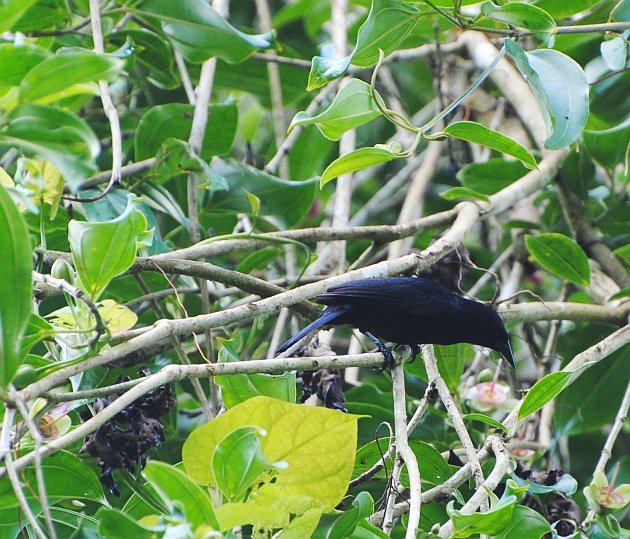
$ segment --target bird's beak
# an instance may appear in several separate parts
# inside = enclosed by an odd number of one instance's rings
[[[512,350],[511,345],[508,338],[504,342],[500,342],[495,349],[511,364],[513,368],[515,368],[515,364]]]

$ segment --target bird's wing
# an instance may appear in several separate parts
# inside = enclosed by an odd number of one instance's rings
[[[424,279],[414,278],[391,278],[389,279],[366,279],[355,281],[332,287],[325,293],[317,297],[317,301],[323,304],[330,305],[350,304],[360,306],[376,306],[386,309],[395,309],[408,312],[414,315],[428,315],[451,314],[460,310],[462,298],[438,283]]]

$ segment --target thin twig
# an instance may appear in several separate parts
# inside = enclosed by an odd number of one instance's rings
[[[484,478],[474,445],[467,430],[457,405],[441,375],[440,375],[434,351],[432,345],[426,345],[422,347],[422,355],[430,383],[434,384],[442,402],[446,409],[449,418],[466,452],[468,459],[471,464],[477,488],[479,489],[484,482]]]
[[[20,413],[33,441],[34,465],[38,490],[37,495],[43,513],[47,528],[48,536],[51,539],[56,539],[57,536],[50,509],[46,492],[46,487],[43,472],[43,466],[41,454],[42,442],[42,437],[38,428],[33,422],[30,416],[25,402],[21,400],[14,387],[10,387],[10,393],[14,402]]]
[[[409,517],[405,539],[414,539],[418,530],[421,506],[421,482],[420,473],[415,455],[409,445],[407,431],[405,385],[404,365],[401,361],[392,371],[392,389],[394,401],[395,434],[397,459],[404,461],[408,473],[410,497],[409,504]]]

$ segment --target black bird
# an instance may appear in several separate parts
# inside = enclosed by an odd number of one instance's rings
[[[287,341],[276,350],[276,355],[284,352],[308,334],[328,326],[349,325],[358,329],[373,341],[386,358],[388,367],[394,366],[392,353],[378,338],[413,347],[423,344],[441,344],[470,343],[497,350],[514,368],[514,361],[508,335],[500,317],[493,309],[482,303],[462,298],[441,284],[423,278],[407,277],[402,278],[379,278],[359,280],[332,287],[325,293],[316,298],[318,302],[328,306],[317,319]]]

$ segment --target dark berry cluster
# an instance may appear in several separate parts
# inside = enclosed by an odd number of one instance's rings
[[[139,466],[141,470],[146,463],[146,454],[152,447],[161,445],[165,440],[164,426],[157,419],[166,413],[177,403],[170,385],[162,385],[150,391],[127,407],[86,437],[82,450],[99,459],[101,470],[101,482],[116,496],[120,495],[113,473],[114,469],[127,469],[133,474]],[[113,394],[105,398],[96,399],[93,408],[96,414],[108,406],[118,398],[119,394]],[[139,372],[140,376],[146,376],[151,373],[147,368]]]

